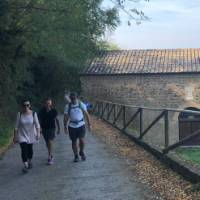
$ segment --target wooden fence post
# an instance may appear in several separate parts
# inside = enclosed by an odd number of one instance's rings
[[[126,108],[127,107],[123,106],[123,130],[125,128],[126,124]]]
[[[141,137],[143,130],[143,110],[144,109],[140,108],[140,137]]]
[[[165,147],[166,149],[169,145],[169,123],[168,112],[166,109],[165,114],[164,120],[165,128]]]

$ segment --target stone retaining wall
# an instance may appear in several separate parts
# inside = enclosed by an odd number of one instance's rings
[[[140,75],[110,76],[81,76],[82,90],[83,94],[86,96],[103,100],[109,100],[113,102],[123,103],[138,106],[156,107],[169,108],[184,108],[190,106],[196,107],[200,107],[200,74],[173,74],[171,75]]]
[[[144,75],[108,76],[81,76],[82,92],[85,97],[101,100],[106,100],[119,103],[137,106],[139,107],[143,106],[147,107],[164,108],[178,108],[183,109],[187,107],[195,107],[200,108],[200,75],[196,74],[180,75],[172,74],[174,75]],[[144,138],[145,141],[156,148],[164,148],[164,123],[163,119],[153,127]],[[178,117],[179,113],[171,112],[169,114],[169,132],[170,136],[169,141],[171,145],[179,140],[179,134]],[[159,115],[160,111],[152,111],[144,110],[143,115],[143,119],[144,129]]]

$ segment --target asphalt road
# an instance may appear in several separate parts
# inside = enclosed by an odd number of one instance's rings
[[[47,153],[43,138],[41,138],[40,142],[34,145],[34,157],[33,161],[34,167],[30,170],[28,174],[22,174],[21,170],[22,166],[20,155],[20,150],[18,145],[14,145],[5,155],[0,161],[0,200],[132,200],[157,199],[148,187],[139,182],[137,177],[130,168],[130,166],[135,164],[128,162],[125,159],[117,155],[115,151],[107,146],[102,141],[91,134],[87,134],[86,139],[87,143],[86,150],[87,160],[84,162],[72,163],[73,155],[71,149],[71,144],[68,137],[64,134],[60,134],[55,139],[54,158],[54,165],[50,166],[46,165]]]

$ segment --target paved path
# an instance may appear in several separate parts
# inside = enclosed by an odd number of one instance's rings
[[[88,143],[86,151],[88,161],[76,163],[72,163],[73,156],[69,139],[63,134],[56,136],[55,145],[55,164],[52,166],[46,166],[46,149],[42,138],[39,144],[35,144],[34,148],[35,152],[34,161],[34,168],[27,174],[22,174],[21,169],[20,150],[18,145],[16,145],[9,150],[0,162],[0,200],[133,200],[156,199],[148,188],[137,181],[137,179],[134,174],[129,168],[129,164],[122,158],[118,156],[105,144],[101,142],[102,141],[89,133],[86,138]]]

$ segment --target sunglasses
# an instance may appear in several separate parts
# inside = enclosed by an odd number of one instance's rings
[[[31,105],[29,104],[23,104],[24,107],[29,107]]]

